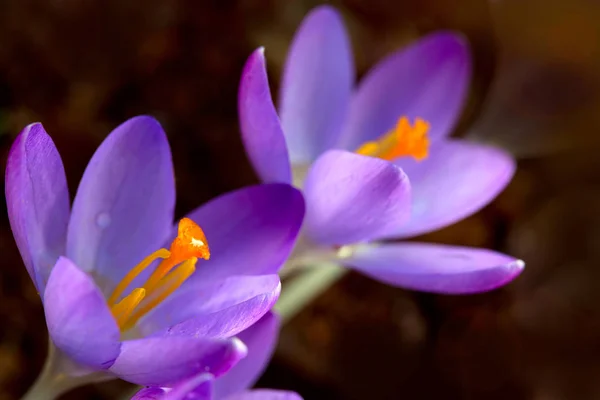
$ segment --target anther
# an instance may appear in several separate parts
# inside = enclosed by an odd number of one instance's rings
[[[421,160],[427,157],[428,153],[429,141],[427,137],[427,133],[429,129],[429,124],[418,117],[412,127],[407,117],[401,117],[393,129],[375,141],[366,142],[360,148],[356,150],[356,153],[375,157],[391,161],[397,158],[407,156],[411,156],[417,160]]]
[[[148,279],[144,286],[149,292],[153,292],[159,281],[174,267],[184,261],[193,257],[206,259],[207,261],[210,257],[210,252],[205,235],[201,228],[190,219],[184,218],[179,222],[178,229],[178,235],[173,241],[170,247],[171,256],[160,263],[153,273]]]

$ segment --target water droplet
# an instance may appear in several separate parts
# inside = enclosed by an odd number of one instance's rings
[[[99,228],[103,229],[107,228],[110,224],[111,222],[111,218],[109,214],[104,212],[103,213],[99,213],[96,217],[96,223]]]

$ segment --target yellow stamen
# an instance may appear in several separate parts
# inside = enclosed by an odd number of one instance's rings
[[[356,150],[356,153],[380,158],[386,160],[392,160],[400,157],[411,156],[419,161],[427,157],[428,153],[429,141],[427,135],[429,128],[429,124],[423,119],[417,118],[412,127],[407,117],[401,117],[394,128],[375,141],[366,142]]]
[[[129,272],[117,286],[114,290],[108,301],[108,305],[114,305],[119,298],[123,292],[140,273],[144,271],[153,261],[159,258],[166,259],[172,254],[166,249],[159,249],[145,258]]]
[[[172,268],[182,262],[174,257],[170,257],[170,258],[163,260],[156,268],[145,283],[144,282],[144,287],[150,292],[154,291],[162,278],[168,273],[172,270]]]
[[[185,262],[162,279],[160,283],[159,287],[151,298],[147,298],[147,302],[141,305],[131,317],[128,321],[125,330],[135,325],[139,319],[140,319],[155,307],[163,301],[183,284],[185,280],[195,272],[195,265],[198,259],[194,257]]]
[[[140,318],[161,302],[180,286],[194,271],[198,258],[210,259],[210,252],[205,235],[201,228],[190,219],[184,218],[179,223],[177,236],[171,244],[170,249],[159,249],[145,258],[129,272],[117,286],[109,298],[108,303],[115,318],[122,331],[126,330],[133,326]],[[120,302],[116,303],[123,293],[139,274],[143,272],[151,263],[159,258],[163,259],[141,288],[136,288],[128,295],[123,298]]]
[[[135,288],[129,295],[124,298],[110,309],[119,327],[123,326],[129,318],[133,311],[140,303],[144,298],[146,293],[145,289],[141,288]]]

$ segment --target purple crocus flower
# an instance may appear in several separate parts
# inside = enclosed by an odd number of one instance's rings
[[[247,390],[255,383],[266,367],[275,347],[279,330],[279,319],[273,313],[267,313],[264,317],[251,327],[242,332],[239,337],[248,347],[248,356],[242,360],[227,373],[217,379],[211,374],[202,373],[171,388],[155,387],[148,387],[140,390],[131,400],[180,400],[187,399],[210,400],[301,400],[300,396],[293,392],[263,389]]]
[[[509,282],[523,270],[524,263],[509,256],[488,250],[410,242],[380,243],[387,239],[405,239],[437,230],[473,214],[494,199],[509,182],[515,170],[514,158],[499,149],[448,138],[457,119],[466,95],[470,76],[470,58],[466,42],[459,36],[449,32],[433,33],[404,49],[388,56],[367,73],[356,88],[350,44],[340,16],[331,6],[320,6],[310,12],[297,31],[286,60],[281,87],[279,114],[275,109],[270,94],[263,48],[256,50],[248,59],[241,78],[238,104],[242,136],[248,156],[263,182],[292,182],[303,191],[307,209],[301,238],[290,261],[292,265],[326,261],[348,266],[389,284],[422,291],[459,294],[487,291]]]
[[[71,209],[63,164],[54,143],[39,123],[27,126],[16,139],[9,154],[6,172],[6,197],[11,228],[28,272],[42,298],[50,336],[59,353],[76,367],[66,375],[100,374],[103,378],[118,377],[140,385],[168,385],[207,371],[218,378],[246,354],[245,346],[234,336],[248,328],[270,310],[281,291],[277,271],[289,254],[300,227],[304,212],[303,198],[297,190],[286,184],[269,184],[253,186],[222,195],[193,211],[173,228],[175,188],[171,154],[166,135],[158,122],[150,117],[141,116],[130,119],[116,128],[99,147],[86,168]]]

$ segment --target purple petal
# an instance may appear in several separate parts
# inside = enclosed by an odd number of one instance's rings
[[[456,140],[441,141],[430,148],[430,157],[420,162],[405,158],[397,160],[395,164],[401,167],[411,180],[412,190],[412,214],[409,222],[390,234],[389,237],[409,237],[433,231],[452,224],[476,212],[493,200],[510,182],[516,167],[514,159],[507,153],[497,148]]]
[[[133,396],[131,400],[183,400],[187,399],[202,400],[212,400],[212,383],[214,377],[210,374],[202,373],[184,381],[171,389],[167,389],[155,387],[148,387],[139,391]]]
[[[226,308],[211,313],[197,314],[186,320],[169,328],[163,332],[156,333],[155,335],[182,336],[222,338],[231,337],[252,325],[273,307],[280,293],[280,285],[272,293],[268,293],[256,296],[245,301]]]
[[[265,182],[276,182],[289,183],[291,179],[291,168],[285,139],[280,122],[271,97],[266,68],[264,53],[264,48],[259,48],[249,57],[244,68],[240,84],[238,99],[238,107],[242,137],[248,156],[260,178]]]
[[[302,400],[302,397],[298,394],[294,392],[277,390],[263,389],[259,389],[255,390],[247,391],[228,396],[222,400]]]
[[[177,385],[165,396],[164,400],[209,400],[213,399],[212,392],[213,380],[214,378],[212,374],[202,373]]]
[[[172,335],[185,334],[195,334],[212,337],[230,337],[240,332],[253,324],[272,308],[279,295],[281,286],[278,275],[266,275],[262,276],[235,276],[219,280],[188,282],[138,323],[138,328],[146,335],[170,328],[167,332]],[[184,327],[193,329],[192,333],[183,329]]]
[[[162,388],[154,387],[146,387],[137,392],[130,400],[166,400],[170,398],[166,396],[166,391]]]
[[[269,274],[276,273],[291,252],[304,217],[304,201],[300,192],[287,184],[263,184],[244,188],[228,193],[216,198],[187,215],[202,227],[206,235],[211,251],[211,260],[202,263],[202,267],[197,270],[191,279],[206,280],[220,279],[230,276],[238,275]]]
[[[306,162],[314,159],[322,152],[332,147],[336,142],[346,115],[354,79],[354,69],[350,44],[341,17],[334,8],[325,5],[316,8],[307,15],[298,29],[290,48],[285,65],[280,94],[280,115],[284,133],[285,133],[292,163]]]
[[[118,281],[139,261],[162,245],[171,230],[175,197],[174,177],[170,150],[166,136],[159,123],[151,117],[141,116],[130,119],[116,128],[102,143],[90,161],[80,184],[74,201],[71,220],[68,228],[67,255],[86,271],[94,270],[99,275]]]
[[[420,291],[447,294],[468,294],[488,291],[507,284],[520,274],[524,267],[523,261],[491,250],[422,243],[395,243],[361,248],[348,258],[342,260],[343,263],[356,269],[373,278],[394,286]]]
[[[64,168],[59,154],[53,142],[40,123],[27,125],[15,140],[8,156],[5,179],[5,190],[8,214],[14,237],[28,272],[39,292],[43,293],[45,283],[58,257],[64,252],[66,233],[69,216],[69,197]]]
[[[86,366],[98,369],[108,369],[119,355],[121,345],[120,340],[120,332],[116,322],[112,315],[100,290],[86,273],[82,271],[71,261],[64,257],[60,257],[51,272],[44,295],[44,304],[46,320],[50,336],[55,345],[75,361]]]
[[[272,313],[268,313],[260,320],[249,328],[239,334],[238,338],[244,342],[248,348],[248,356],[242,360],[226,374],[215,381],[214,386],[215,398],[221,399],[237,392],[240,392],[253,386],[267,366],[275,349],[277,341],[280,325],[278,317]]]
[[[306,225],[307,233],[318,243],[330,245],[339,245],[371,240],[378,238],[396,230],[410,217],[410,185],[407,177],[402,170],[391,163],[380,159],[343,151],[332,150],[327,152],[316,160],[308,174],[304,190],[307,207]]]
[[[153,337],[149,338],[126,341],[122,343],[121,353],[110,369],[110,371],[122,379],[139,385],[158,386],[170,386],[201,373],[208,373],[219,376],[226,372],[242,358],[246,355],[246,346],[237,339],[214,339],[187,337]]]
[[[400,116],[406,116],[413,120],[417,117],[424,119],[430,123],[429,135],[433,140],[449,135],[459,115],[467,93],[471,71],[468,45],[461,37],[452,33],[442,32],[428,35],[409,47],[393,53],[374,67],[361,82],[351,101],[350,110],[340,142],[340,146],[353,151],[363,143],[377,138],[393,128]]]

